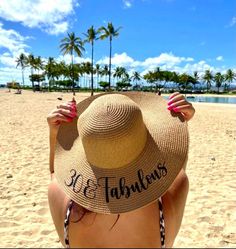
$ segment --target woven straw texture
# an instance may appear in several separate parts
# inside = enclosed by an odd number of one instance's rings
[[[61,124],[58,135],[55,156],[55,174],[59,184],[69,197],[80,205],[94,212],[107,214],[128,212],[145,206],[156,200],[166,192],[187,160],[188,146],[188,133],[187,124],[181,115],[167,110],[167,103],[162,97],[151,93],[127,93],[106,93],[93,96],[77,104],[78,118],[71,123]]]

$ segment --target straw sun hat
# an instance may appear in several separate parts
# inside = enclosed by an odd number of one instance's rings
[[[168,111],[166,101],[160,96],[150,93],[108,93],[92,96],[77,104],[77,110],[78,118],[74,119],[72,123],[62,123],[58,132],[55,156],[55,175],[60,186],[71,199],[87,209],[99,213],[107,214],[128,212],[145,206],[156,200],[165,193],[187,161],[188,145],[188,136],[187,123],[180,114]]]

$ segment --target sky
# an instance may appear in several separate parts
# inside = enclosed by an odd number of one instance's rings
[[[142,74],[159,67],[164,70],[176,71],[180,73],[185,72],[191,74],[195,71],[202,73],[207,69],[212,71],[225,73],[228,68],[233,69],[236,73],[236,0],[102,0],[0,0],[0,85],[13,80],[21,83],[21,69],[16,67],[16,59],[22,52],[27,55],[31,53],[35,56],[41,56],[43,60],[47,61],[48,57],[53,57],[58,61],[64,61],[70,64],[70,57],[62,55],[59,48],[61,40],[66,37],[68,32],[75,32],[75,35],[85,39],[84,33],[93,25],[95,29],[105,26],[111,21],[115,28],[120,28],[118,37],[114,38],[112,45],[112,63],[114,67],[121,66],[126,67],[129,72],[137,71]],[[108,39],[95,41],[94,54],[95,63],[108,64],[109,48],[109,41]],[[82,58],[75,56],[75,62],[91,61],[91,44],[87,44]],[[25,70],[26,84],[30,84],[28,77],[30,70]]]

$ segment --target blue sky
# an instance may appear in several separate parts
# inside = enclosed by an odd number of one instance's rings
[[[120,34],[113,42],[113,55],[112,62],[114,66],[125,66],[129,72],[138,71],[142,74],[158,66],[165,70],[192,73],[196,70],[201,73],[207,69],[223,72],[230,68],[236,71],[236,0],[109,0],[11,0],[0,0],[0,83],[15,80],[21,82],[21,70],[16,68],[15,58],[22,52],[26,54],[32,53],[36,56],[40,56],[46,60],[50,55],[58,60],[64,60],[69,64],[69,56],[61,56],[59,47],[60,40],[73,30],[77,36],[84,38],[83,34],[92,24],[96,28],[107,25],[111,21],[116,28],[121,27]],[[95,44],[95,63],[108,63],[109,45],[108,40],[98,40]],[[76,62],[81,62],[85,60],[90,60],[90,46],[86,45],[86,51],[82,58],[75,57]],[[29,72],[25,70],[26,77]]]

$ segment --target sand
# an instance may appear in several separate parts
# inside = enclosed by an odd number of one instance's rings
[[[47,186],[50,181],[48,166],[49,145],[48,140],[48,128],[46,120],[47,114],[60,103],[71,99],[72,93],[34,93],[23,90],[22,94],[9,93],[4,90],[0,90],[0,166],[1,170],[0,177],[0,229],[1,247],[62,247],[60,243],[51,218],[47,198]],[[236,105],[228,104],[216,104],[194,103],[196,110],[195,116],[189,123],[190,142],[189,159],[187,168],[190,184],[190,189],[181,228],[173,247],[236,247]],[[87,97],[89,93],[81,93],[76,95],[76,100],[79,101]],[[58,100],[57,97],[63,97],[63,101]]]

